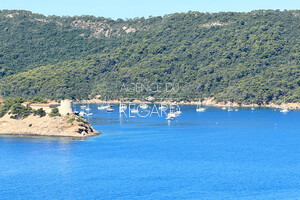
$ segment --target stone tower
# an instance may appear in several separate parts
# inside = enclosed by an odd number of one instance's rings
[[[73,113],[72,109],[73,105],[73,102],[70,100],[62,100],[59,107],[58,108],[61,115],[67,115],[68,113],[71,114]]]

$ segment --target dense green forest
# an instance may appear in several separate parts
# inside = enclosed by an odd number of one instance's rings
[[[112,20],[100,17],[88,16],[61,17],[55,16],[44,16],[26,11],[14,10],[1,10],[0,15],[0,95],[4,97],[11,97],[22,96],[26,98],[30,98],[37,95],[45,98],[56,99],[70,98],[75,99],[85,99],[100,96],[112,99],[121,98],[142,98],[150,95],[159,98],[176,98],[180,100],[194,100],[206,97],[214,97],[220,101],[235,101],[241,103],[263,103],[300,102],[300,11],[259,10],[246,13],[227,12],[213,13],[202,13],[198,12],[178,13],[157,17]],[[143,89],[134,90],[133,84],[143,84]],[[172,84],[176,89],[172,91],[165,89]]]

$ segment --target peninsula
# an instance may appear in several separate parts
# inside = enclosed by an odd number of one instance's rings
[[[17,98],[13,99],[8,99],[1,103],[0,112],[0,135],[34,136],[61,137],[73,139],[82,139],[95,136],[100,134],[100,132],[96,131],[87,120],[82,117],[76,115],[70,110],[68,110],[72,107],[67,105],[72,102],[66,100],[61,102],[60,104],[48,103],[50,104],[40,103],[34,103],[26,102],[21,98]]]

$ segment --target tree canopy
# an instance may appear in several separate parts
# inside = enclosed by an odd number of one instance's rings
[[[149,95],[159,98],[166,98],[175,97],[181,100],[194,100],[200,97],[214,97],[220,101],[235,101],[241,103],[263,103],[300,102],[300,11],[259,10],[246,13],[229,12],[211,13],[190,12],[186,13],[176,13],[162,17],[138,18],[127,20],[113,20],[100,17],[86,16],[64,17],[51,16],[47,17],[26,11],[19,11],[1,10],[0,18],[0,94],[5,97],[13,97],[20,96],[31,98],[37,95],[43,97],[53,99],[83,99],[92,98],[98,95],[107,96],[111,99],[125,97],[141,98]],[[178,85],[179,89],[173,92],[150,90],[132,91],[122,90],[122,86],[132,83],[140,83],[146,85],[157,84],[163,87],[169,83]]]

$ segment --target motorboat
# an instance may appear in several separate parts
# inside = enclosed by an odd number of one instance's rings
[[[167,120],[174,120],[174,118],[172,117],[167,116],[166,119]]]
[[[80,111],[79,114],[81,116],[85,116],[87,114],[83,111]]]
[[[282,113],[288,113],[290,111],[286,108],[283,109],[279,111]]]
[[[178,110],[179,111],[175,111],[175,115],[178,116],[182,114],[182,111]]]
[[[114,110],[114,109],[110,107],[105,110],[108,112],[113,112]]]
[[[196,108],[196,112],[202,112],[206,111],[206,108],[200,107],[198,108]]]
[[[111,107],[107,105],[101,105],[103,106],[98,106],[98,110],[105,110]]]
[[[144,103],[138,106],[142,109],[147,109],[148,107],[148,105]]]
[[[133,109],[129,111],[132,113],[136,113],[140,112],[136,109]]]

